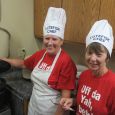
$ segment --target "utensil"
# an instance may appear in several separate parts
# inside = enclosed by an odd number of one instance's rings
[[[71,111],[76,111],[74,109],[70,107],[70,108],[67,109]],[[53,104],[58,105],[60,104],[55,102],[54,102],[50,99]]]

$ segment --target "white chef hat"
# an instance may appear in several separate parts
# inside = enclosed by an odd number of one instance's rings
[[[43,29],[43,33],[44,37],[50,36],[51,35],[57,38],[57,37],[61,37],[59,38],[64,39],[64,33],[66,21],[66,14],[64,9],[62,8],[60,8],[50,7],[48,10],[44,24]]]
[[[114,41],[112,29],[111,25],[109,24],[107,20],[103,19],[104,20],[97,21],[95,22],[86,38],[86,47],[90,44],[94,42],[97,42],[105,46],[107,49],[111,57],[111,55],[113,47],[113,41]]]

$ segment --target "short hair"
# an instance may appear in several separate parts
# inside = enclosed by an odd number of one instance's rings
[[[86,49],[87,52],[87,49],[92,52],[96,52],[94,53],[99,54],[101,52],[103,52],[102,48],[104,48],[104,49],[107,53],[107,58],[105,59],[109,60],[110,59],[110,55],[106,47],[103,45],[97,42],[94,42],[89,45],[88,46]]]

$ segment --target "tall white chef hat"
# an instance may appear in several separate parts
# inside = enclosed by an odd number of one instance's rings
[[[57,37],[61,37],[59,38],[64,39],[64,33],[66,21],[66,14],[64,9],[60,8],[50,7],[48,10],[44,24],[43,29],[43,33],[44,37],[46,37],[50,35],[51,35],[57,38]]]
[[[86,38],[86,47],[90,44],[94,42],[97,42],[105,46],[107,49],[111,57],[111,55],[113,47],[113,41],[114,41],[112,29],[111,25],[109,24],[107,20],[103,19],[104,20],[97,21],[95,22]]]

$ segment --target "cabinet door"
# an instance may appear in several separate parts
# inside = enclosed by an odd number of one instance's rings
[[[112,26],[114,34],[115,37],[115,0],[101,0],[101,4],[100,13],[99,19],[107,19]],[[114,45],[114,50],[115,48],[115,43]]]
[[[100,0],[63,0],[63,2],[62,6],[66,11],[67,17],[67,21],[65,33],[65,40],[73,42],[85,43],[85,40],[86,36],[88,33],[92,25],[98,18],[99,14]]]
[[[43,37],[43,26],[47,12],[48,8],[52,6],[53,7],[61,7],[61,0],[34,0],[34,19],[35,17],[34,25],[34,29],[35,33],[34,31],[36,37]]]

